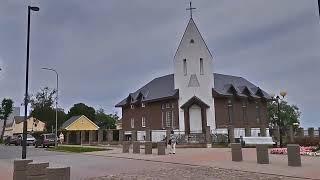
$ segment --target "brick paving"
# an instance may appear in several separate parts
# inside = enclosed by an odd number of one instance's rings
[[[258,173],[253,173],[249,172],[232,170],[228,169],[224,169],[209,167],[198,167],[182,166],[184,167],[179,166],[174,168],[163,168],[155,170],[151,170],[146,171],[146,170],[136,172],[128,174],[129,173],[121,173],[121,174],[105,176],[105,177],[92,178],[89,180],[139,180],[161,180],[165,179],[176,180],[200,180],[198,179],[207,180],[300,180],[301,178],[286,177],[274,175],[270,175]]]
[[[289,167],[288,164],[287,156],[283,155],[277,155],[269,154],[270,164],[257,164],[256,153],[255,148],[247,148],[243,149],[243,162],[231,162],[231,150],[228,148],[188,148],[186,149],[177,149],[177,154],[173,155],[157,156],[157,152],[155,148],[152,155],[144,155],[144,150],[141,150],[141,154],[132,154],[132,150],[128,153],[119,153],[120,149],[115,149],[109,152],[99,152],[89,153],[93,155],[125,159],[143,160],[147,161],[171,164],[188,165],[217,168],[235,170],[245,172],[249,172],[261,174],[270,174],[282,177],[293,177],[315,179],[320,179],[320,173],[319,169],[320,163],[320,157],[310,157],[302,156],[302,167]]]

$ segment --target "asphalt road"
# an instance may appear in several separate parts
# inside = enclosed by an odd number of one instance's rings
[[[71,179],[74,180],[84,179],[98,177],[112,175],[122,173],[134,173],[138,171],[152,169],[159,169],[164,166],[169,167],[174,167],[174,165],[169,165],[161,163],[154,162],[150,162],[135,160],[114,158],[97,156],[93,155],[72,153],[66,153],[47,151],[41,148],[35,148],[32,146],[27,147],[27,159],[31,159],[37,162],[49,162],[51,167],[71,167]],[[0,180],[12,179],[13,165],[13,159],[21,159],[21,147],[17,146],[8,146],[0,145]]]
[[[9,146],[5,146],[1,144],[0,147],[0,159],[20,159],[22,154],[22,146],[15,146],[13,145]],[[60,155],[65,154],[67,153],[56,152],[46,151],[45,149],[41,148],[36,148],[33,146],[27,146],[27,158],[32,157],[45,156]]]

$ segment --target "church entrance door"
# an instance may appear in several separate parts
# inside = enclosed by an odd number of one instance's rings
[[[197,105],[196,104],[192,105],[189,109],[189,114],[190,120],[189,118],[190,124],[190,133],[202,133],[202,121],[201,108]]]
[[[205,131],[207,124],[206,110],[211,107],[208,105],[195,96],[194,96],[181,106],[181,110],[182,108],[184,110],[184,114],[185,130],[187,134],[194,133],[205,133]]]

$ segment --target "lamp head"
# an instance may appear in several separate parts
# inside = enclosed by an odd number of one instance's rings
[[[287,92],[285,91],[281,91],[280,94],[283,98],[287,95]]]
[[[39,11],[41,9],[39,7],[33,6],[29,6],[29,10],[30,9],[33,11]]]

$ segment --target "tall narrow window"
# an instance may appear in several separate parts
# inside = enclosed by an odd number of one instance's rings
[[[187,74],[187,63],[186,59],[183,59],[183,70],[185,77]]]
[[[172,111],[172,123],[171,124],[173,129],[175,127],[174,116],[174,111]]]
[[[145,117],[142,117],[141,121],[142,127],[146,127],[146,121]]]
[[[167,111],[166,114],[166,127],[171,127],[172,117],[172,111]]]
[[[256,102],[256,119],[257,123],[260,123],[260,107],[258,102]]]
[[[243,114],[241,115],[243,115],[242,120],[243,118],[243,123],[245,124],[249,123],[247,121],[247,104],[246,100],[243,100],[242,103],[242,110]]]
[[[200,58],[200,75],[203,75],[204,73],[203,60],[203,58]]]
[[[163,130],[164,128],[164,121],[165,115],[164,117],[164,112],[162,110],[162,117],[161,120],[162,118],[161,126]]]
[[[134,128],[134,118],[131,118],[131,128]]]
[[[233,107],[232,100],[228,100],[228,106],[227,104],[228,108],[227,107],[228,111],[228,119],[229,117],[228,121],[229,119],[229,124],[232,124],[233,120]]]

